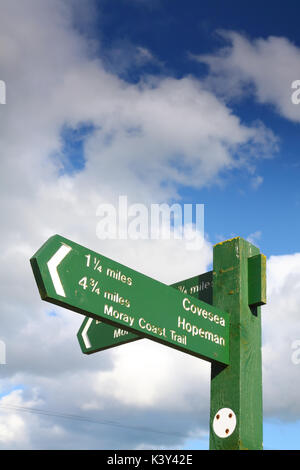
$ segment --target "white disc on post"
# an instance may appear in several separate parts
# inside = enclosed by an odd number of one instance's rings
[[[225,438],[230,436],[234,431],[236,427],[236,416],[234,412],[229,408],[221,408],[216,414],[213,421],[213,429],[216,435],[221,438]]]

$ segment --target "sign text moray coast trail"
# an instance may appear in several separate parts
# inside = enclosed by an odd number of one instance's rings
[[[221,310],[186,293],[168,286],[56,234],[48,240],[31,259],[31,264],[42,299],[82,314],[86,316],[150,339],[203,359],[229,365],[229,315]]]
[[[113,327],[98,320],[95,320],[86,316],[77,334],[77,336],[81,349],[84,354],[92,354],[97,352],[141,339],[141,336],[136,335],[118,327]],[[210,271],[203,274],[172,284],[171,287],[178,289],[181,292],[186,293],[206,302],[207,303],[212,304],[212,284],[213,272]]]

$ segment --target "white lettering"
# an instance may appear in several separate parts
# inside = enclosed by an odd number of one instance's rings
[[[118,337],[123,336],[128,335],[128,331],[123,330],[119,328],[118,329],[114,329],[113,339],[114,338],[120,338]]]
[[[166,333],[165,328],[158,327],[154,325],[153,325],[149,322],[145,322],[147,321],[143,318],[140,318],[138,322],[139,325],[141,329],[145,329],[150,333],[155,334],[159,336],[163,336],[166,337]]]
[[[6,85],[4,81],[2,80],[0,80],[0,104],[6,104]]]
[[[170,206],[166,204],[151,204],[151,208],[139,203],[128,205],[127,196],[123,195],[119,197],[118,208],[106,203],[100,204],[95,214],[101,218],[96,227],[96,234],[101,239],[125,239],[129,238],[134,239],[156,239],[160,238],[165,239],[186,239],[186,244],[188,250],[198,250],[202,247],[204,239],[204,204],[184,204],[183,206],[179,204],[174,204]],[[133,217],[133,221],[128,219]],[[149,228],[149,221],[151,225]]]
[[[129,323],[130,326],[132,326],[134,322],[134,317],[132,317],[128,315],[127,314],[113,309],[113,306],[108,307],[107,303],[106,305],[105,303],[104,310],[104,314],[116,318],[114,319],[118,319],[126,323]]]
[[[117,216],[115,208],[112,204],[102,204],[97,208],[96,215],[103,217],[98,223],[96,227],[96,234],[98,238],[102,240],[107,239],[116,239],[117,231]]]
[[[292,89],[296,89],[297,90],[293,92],[291,96],[291,99],[292,103],[297,105],[300,104],[300,80],[294,80],[291,86]]]
[[[299,339],[294,341],[293,342],[291,346],[293,350],[294,348],[295,350],[292,354],[292,360],[293,364],[297,365],[300,364],[300,341]]]
[[[195,325],[190,324],[192,323],[186,322],[186,318],[181,318],[179,315],[177,324],[178,328],[182,328],[184,330],[188,333],[191,333],[192,336],[200,336],[200,337],[213,342],[222,346],[225,346],[225,339],[217,334],[213,334],[212,332],[203,330],[203,328],[199,328]],[[172,335],[172,331],[171,329],[171,333]]]
[[[6,364],[6,345],[4,341],[0,340],[0,364]]]
[[[225,320],[223,317],[219,317],[216,313],[215,315],[211,312],[206,311],[206,310],[195,305],[191,303],[191,302],[188,298],[184,298],[182,303],[183,307],[186,311],[190,311],[191,313],[196,314],[199,316],[201,316],[205,319],[210,319],[208,320],[213,321],[217,324],[220,324],[221,326],[225,326]]]
[[[129,238],[133,240],[142,239],[149,239],[148,228],[148,211],[145,205],[136,203],[130,206],[128,213],[129,216],[135,217],[129,224],[128,228],[128,232]]]

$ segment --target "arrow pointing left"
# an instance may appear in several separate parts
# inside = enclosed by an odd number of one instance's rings
[[[57,271],[57,267],[68,254],[72,249],[71,247],[66,245],[62,245],[50,259],[47,263],[48,268],[56,293],[61,296],[66,297],[66,295],[64,289]]]
[[[82,338],[84,342],[85,346],[87,349],[91,348],[91,344],[87,333],[93,320],[93,318],[89,317],[82,331]]]
[[[108,330],[112,331],[111,326],[114,326],[114,339],[120,339],[120,343],[129,341],[129,333],[133,336],[132,340],[144,337],[194,356],[228,365],[229,361],[229,335],[230,321],[229,314],[199,299],[164,284],[72,241],[55,234],[43,244],[30,260],[34,274],[42,299],[107,324]],[[88,320],[82,339],[84,348],[90,353],[93,348],[94,340],[91,327],[93,323]],[[106,345],[111,345],[111,332]],[[122,335],[123,330],[128,332]]]

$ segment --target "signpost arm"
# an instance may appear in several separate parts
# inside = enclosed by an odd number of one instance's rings
[[[221,308],[230,314],[230,365],[226,366],[212,362],[211,375],[210,443],[210,449],[262,449],[262,377],[261,354],[261,326],[260,305],[265,304],[265,257],[259,254],[259,249],[242,238],[238,237],[215,245],[214,250],[213,295],[213,305]]]

